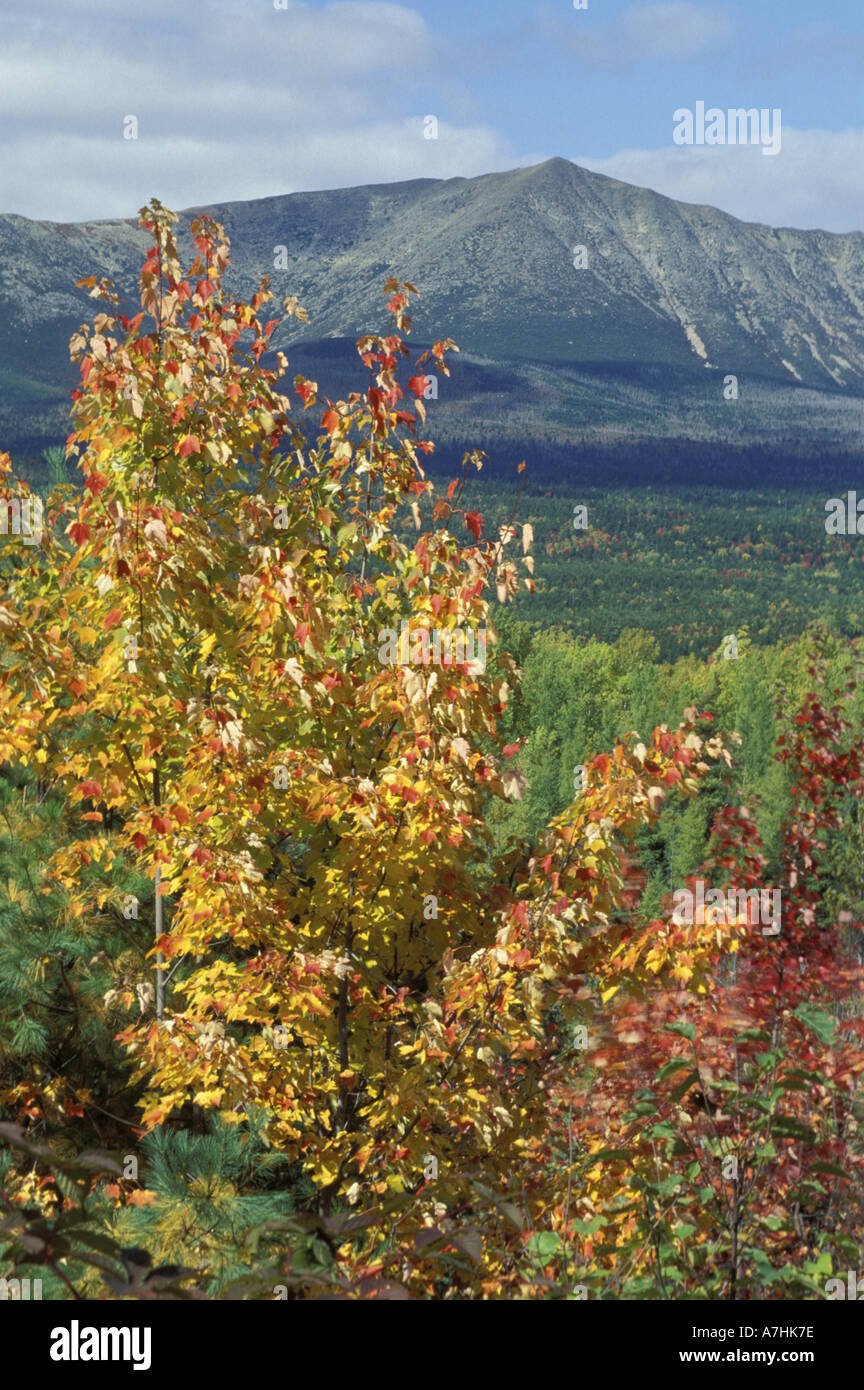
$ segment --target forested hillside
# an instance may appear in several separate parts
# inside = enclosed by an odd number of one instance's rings
[[[99,312],[71,342],[80,377],[66,461],[49,455],[52,484],[24,480],[0,454],[0,486],[11,521],[0,554],[0,1266],[58,1299],[820,1300],[835,1297],[864,1250],[864,1009],[862,604],[856,538],[825,531],[825,500],[846,488],[767,490],[538,484],[520,460],[483,500],[484,458],[470,452],[450,478],[437,468],[427,382],[447,378],[452,341],[411,350],[412,284],[386,283],[382,327],[359,338],[355,386],[341,398],[267,351],[283,320],[304,322],[304,308],[262,280],[246,302],[224,288],[230,244],[217,221],[193,220],[194,262],[181,264],[173,215],[155,201],[141,216],[150,243],[132,316],[103,279],[87,280]]]

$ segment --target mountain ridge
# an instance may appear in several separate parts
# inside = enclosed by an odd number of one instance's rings
[[[383,322],[382,283],[392,276],[413,281],[422,292],[414,317],[416,340],[450,335],[466,354],[501,364],[546,363],[556,379],[571,366],[604,372],[615,362],[635,371],[649,363],[667,371],[672,392],[676,369],[700,368],[710,397],[719,396],[726,376],[774,384],[780,414],[790,386],[836,398],[864,396],[864,233],[778,228],[742,221],[707,204],[683,203],[554,157],[537,165],[467,178],[421,179],[223,202],[181,210],[179,231],[194,213],[207,212],[223,223],[232,243],[232,268],[225,280],[230,291],[248,295],[265,274],[278,297],[294,293],[310,314],[309,326],[288,319],[274,335],[273,345],[286,348],[332,338],[349,339]],[[56,224],[5,213],[0,218],[0,426],[15,429],[58,411],[73,380],[66,351],[69,334],[93,313],[93,303],[73,283],[89,275],[109,275],[131,299],[148,237],[132,218]]]

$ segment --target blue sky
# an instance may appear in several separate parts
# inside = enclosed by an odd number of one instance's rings
[[[656,147],[670,141],[671,108],[701,100],[721,106],[781,106],[787,125],[804,130],[819,128],[836,131],[861,126],[864,76],[864,7],[859,0],[735,0],[722,4],[632,4],[624,0],[589,0],[589,10],[576,13],[569,0],[530,6],[510,0],[493,5],[424,0],[415,7],[432,30],[450,39],[455,50],[471,57],[459,70],[467,79],[477,110],[514,143],[542,144],[555,154],[607,156],[632,146]]]
[[[4,0],[0,24],[0,110],[4,133],[0,211],[60,221],[132,215],[154,194],[173,207],[408,178],[469,176],[541,161],[555,155],[687,201],[712,203],[748,220],[842,231],[864,228],[864,6],[860,0],[729,0],[715,5],[698,0],[588,0],[588,10],[574,10],[572,0],[418,0],[412,4],[278,0],[65,0]],[[775,159],[754,147],[677,147],[672,139],[674,111],[703,101],[707,106],[781,109],[782,149]],[[438,118],[438,139],[423,139],[423,116]],[[137,139],[124,139],[124,117],[137,118]]]

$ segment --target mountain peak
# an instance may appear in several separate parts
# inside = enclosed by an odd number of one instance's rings
[[[450,334],[465,351],[498,361],[573,364],[601,369],[615,363],[671,373],[696,369],[864,394],[864,235],[784,230],[744,223],[712,208],[685,204],[604,176],[557,156],[534,165],[472,178],[428,179],[283,195],[204,208],[224,223],[233,245],[229,289],[250,294],[265,274],[278,295],[296,294],[311,316],[308,327],[290,319],[277,333],[277,344],[354,336],[381,321],[381,286],[390,277],[410,279],[422,292],[413,322],[420,341]],[[129,220],[64,225],[0,215],[0,418],[37,416],[48,401],[57,419],[72,380],[66,351],[69,333],[93,313],[93,302],[73,285],[88,275],[108,275],[132,298],[149,236]]]

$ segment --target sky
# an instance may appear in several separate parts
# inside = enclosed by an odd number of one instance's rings
[[[835,231],[864,230],[864,5],[861,0],[667,0],[663,3],[593,0],[577,11],[572,0],[422,0],[412,4],[260,0],[3,0],[0,16],[0,212],[60,222],[132,216],[154,195],[173,208],[418,178],[466,177],[535,164],[555,156],[687,202],[709,203],[747,221]],[[767,156],[760,145],[675,143],[676,110],[695,110],[700,101],[706,108],[780,110],[780,153]]]

